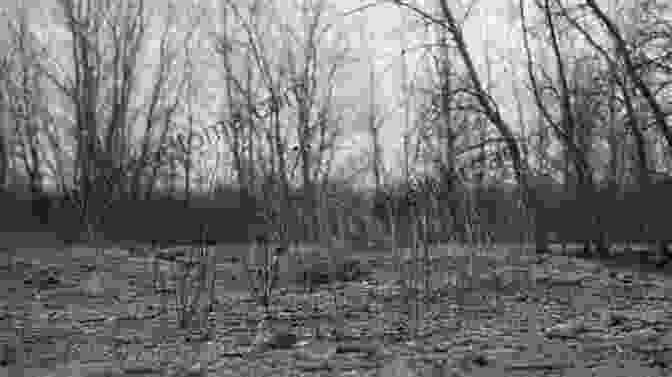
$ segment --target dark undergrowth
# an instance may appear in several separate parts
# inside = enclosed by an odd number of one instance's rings
[[[585,253],[583,249],[577,245],[569,245],[563,252],[561,244],[556,244],[551,247],[550,254],[564,254],[570,256],[575,256],[587,260],[599,261],[599,263],[610,268],[621,270],[628,270],[647,273],[661,273],[667,276],[672,276],[672,257],[669,253],[665,255],[661,255],[658,250],[650,245],[639,244],[627,246],[621,245],[612,246],[608,255],[596,253]]]

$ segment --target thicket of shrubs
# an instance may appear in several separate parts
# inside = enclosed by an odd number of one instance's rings
[[[199,197],[192,198],[188,208],[183,200],[171,198],[160,198],[149,200],[135,200],[127,199],[114,201],[109,209],[105,211],[99,231],[108,241],[126,241],[170,243],[183,243],[200,239],[202,225],[207,225],[210,230],[208,237],[211,241],[222,242],[244,242],[249,241],[248,232],[252,224],[261,222],[254,210],[242,207],[232,194],[215,200]],[[49,208],[45,208],[43,204],[30,199],[9,193],[5,193],[0,196],[0,207],[3,211],[0,215],[0,231],[11,232],[52,232],[63,240],[76,240],[84,236],[78,209],[61,195],[49,194]]]
[[[207,224],[209,231],[208,237],[211,242],[230,243],[248,242],[253,239],[259,226],[263,226],[265,220],[258,213],[260,204],[250,200],[241,203],[239,192],[233,189],[219,190],[214,198],[195,195],[186,207],[184,200],[167,196],[149,200],[116,200],[105,214],[100,231],[107,240],[169,243],[182,243],[198,240],[201,235],[201,227]],[[537,217],[547,230],[555,233],[557,241],[577,242],[594,236],[599,226],[605,229],[611,242],[620,243],[631,241],[638,242],[672,238],[666,220],[672,212],[672,185],[657,185],[645,192],[635,189],[617,193],[602,190],[589,198],[580,198],[564,192],[560,186],[540,189]],[[48,196],[47,211],[44,203],[36,205],[28,193],[0,193],[0,231],[19,232],[41,231],[52,232],[65,241],[81,238],[82,229],[77,209],[61,196],[54,194]],[[481,188],[474,202],[480,222],[497,242],[516,242],[520,240],[520,223],[522,219],[517,204],[516,194],[511,186]],[[372,210],[361,209],[345,211],[349,216],[356,216],[346,233],[348,240],[355,241],[372,237],[364,223],[376,218],[384,224],[387,220],[386,210],[378,199],[370,200],[371,196],[365,193],[350,192],[347,200],[354,206],[371,206]],[[464,232],[463,213],[466,204],[458,195],[438,200],[438,214],[444,218],[445,230],[437,234],[437,241],[445,241],[451,238],[461,238],[459,233]],[[402,236],[408,233],[403,216],[399,219],[398,230]],[[590,213],[600,213],[601,224],[595,224]]]

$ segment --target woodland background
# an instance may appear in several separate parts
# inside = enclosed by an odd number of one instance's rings
[[[343,8],[326,0],[286,2],[234,1],[153,4],[142,0],[58,0],[51,3],[18,2],[4,9],[0,72],[0,146],[1,228],[6,231],[46,231],[68,240],[97,238],[167,243],[188,242],[201,238],[203,224],[208,226],[208,238],[218,242],[243,242],[270,231],[282,240],[331,242],[335,239],[366,245],[408,235],[410,208],[422,208],[431,220],[433,238],[462,239],[476,235],[498,242],[520,242],[528,232],[542,249],[547,241],[588,242],[603,250],[613,243],[659,241],[669,237],[665,220],[670,212],[672,141],[670,86],[672,71],[672,20],[668,2],[651,0],[633,2],[541,0],[500,1],[515,47],[503,52],[482,36],[465,33],[467,22],[478,23],[486,4],[469,3],[385,1]],[[384,94],[385,71],[368,42],[367,26],[382,10],[399,12],[404,23],[390,26],[401,45],[390,60],[401,77],[394,98]],[[380,141],[390,128],[402,129],[398,149]],[[409,206],[409,194],[424,198],[420,206]],[[481,42],[483,56],[472,53]],[[514,95],[502,99],[501,87]]]

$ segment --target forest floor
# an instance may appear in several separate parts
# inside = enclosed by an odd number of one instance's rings
[[[298,343],[285,348],[254,352],[253,347],[264,311],[248,295],[241,265],[228,257],[245,254],[245,246],[218,245],[216,296],[219,300],[208,323],[215,335],[213,340],[205,341],[198,332],[178,329],[175,299],[155,293],[152,281],[152,267],[145,255],[122,248],[107,248],[101,256],[93,248],[78,246],[51,248],[45,244],[16,249],[14,270],[0,271],[0,359],[10,359],[0,367],[0,376],[16,376],[16,334],[23,336],[25,359],[23,376],[378,376],[385,377],[429,376],[672,376],[672,275],[668,272],[638,267],[631,262],[611,263],[562,255],[510,257],[519,254],[516,246],[502,247],[470,257],[454,246],[441,248],[432,264],[432,299],[422,303],[405,301],[389,252],[351,253],[374,270],[373,275],[364,281],[332,284],[311,294],[289,284],[274,296],[272,308],[278,318],[271,326],[288,329],[298,336]],[[93,271],[99,271],[102,281],[92,282]],[[25,279],[29,276],[39,276],[39,282]],[[468,263],[470,272],[461,272]]]

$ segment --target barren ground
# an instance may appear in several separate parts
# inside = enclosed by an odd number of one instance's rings
[[[506,256],[516,245],[503,246],[473,259],[471,275],[458,274],[467,261],[462,251],[446,246],[439,250],[433,264],[432,284],[435,299],[419,306],[422,320],[416,337],[410,341],[407,335],[409,308],[414,307],[403,300],[388,252],[351,253],[375,269],[372,280],[327,286],[311,295],[284,282],[285,289],[276,295],[272,307],[280,319],[273,326],[291,329],[304,343],[285,349],[249,353],[263,311],[248,296],[240,264],[229,262],[230,255],[243,255],[247,249],[244,245],[218,245],[216,295],[219,301],[209,322],[215,333],[214,342],[201,341],[196,333],[178,329],[174,298],[168,299],[168,314],[161,314],[162,298],[153,291],[151,266],[143,254],[109,246],[100,259],[93,248],[82,246],[52,247],[36,235],[28,246],[16,248],[17,270],[0,272],[0,305],[4,314],[0,323],[0,344],[6,344],[12,359],[17,328],[24,328],[27,360],[24,376],[103,376],[107,375],[160,376],[196,375],[197,363],[205,361],[208,376],[409,376],[497,375],[502,376],[556,376],[591,375],[616,377],[619,369],[626,376],[670,376],[672,358],[672,281],[666,273],[636,267],[630,259],[607,263],[557,255],[545,259],[526,257],[513,266]],[[36,291],[30,284],[13,292],[11,287],[23,286],[25,277],[39,268],[48,267],[59,280]],[[102,272],[105,295],[90,295],[82,291],[94,268]],[[16,376],[16,365],[0,366],[0,376]],[[113,353],[112,339],[126,339]],[[19,319],[11,326],[8,312]],[[120,318],[116,330],[111,317]]]

